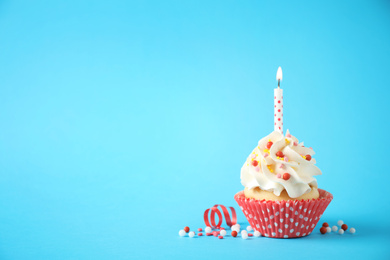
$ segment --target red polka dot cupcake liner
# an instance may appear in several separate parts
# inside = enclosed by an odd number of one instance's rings
[[[272,201],[250,199],[246,198],[243,191],[237,193],[234,197],[253,229],[259,231],[263,236],[275,238],[293,238],[307,236],[312,232],[320,219],[323,213],[333,198],[332,194],[322,189],[318,189],[320,196],[318,199],[304,200]]]

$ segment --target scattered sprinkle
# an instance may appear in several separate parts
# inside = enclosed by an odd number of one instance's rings
[[[345,224],[344,223],[341,227],[341,229],[345,230],[344,231],[348,230],[348,226]]]
[[[227,232],[225,231],[227,230],[221,230],[220,233],[221,236],[225,236]]]
[[[307,154],[305,157],[306,160],[309,161],[312,159],[311,156],[312,155]]]
[[[231,235],[234,237],[236,237],[238,233],[237,234],[237,230],[236,232],[235,230],[231,232]]]
[[[288,162],[289,160],[287,156],[285,156],[284,159],[285,162]]]
[[[248,233],[248,236],[251,237],[254,235],[252,233]]]
[[[203,234],[202,233],[198,233],[198,236],[202,236]]]
[[[188,232],[190,233],[188,234],[190,238],[193,238],[195,236],[195,232],[194,231],[190,231],[192,232]]]
[[[253,231],[253,228],[251,226],[247,226],[246,230],[249,231]]]
[[[342,229],[341,229],[337,232],[341,235],[345,234],[344,233],[344,230]]]
[[[281,178],[281,174],[278,173],[276,176],[278,177],[276,178]]]
[[[202,230],[202,228],[198,228],[198,231],[201,232]]]
[[[337,225],[341,226],[345,223],[341,220],[339,220],[337,223]]]
[[[211,227],[207,226],[205,229],[206,234],[207,233],[210,233],[211,231]]]
[[[356,232],[355,228],[350,228],[349,231],[352,235],[353,234]]]
[[[321,234],[323,234],[327,233],[327,231],[326,227],[321,227],[320,230]]]
[[[266,146],[269,150],[273,144],[273,142],[269,141]]]
[[[333,226],[332,229],[333,232],[337,232],[338,228],[337,226]]]
[[[326,227],[327,231],[327,233],[331,233],[331,228],[330,227]]]
[[[290,178],[290,174],[288,173],[284,173],[283,176],[284,181],[285,180],[289,180]]]
[[[326,222],[325,222],[321,225],[324,227],[329,227],[329,224]]]
[[[187,225],[185,228],[184,226],[184,230],[187,234],[190,230],[190,229]]]
[[[254,236],[256,237],[260,237],[260,235],[261,235],[259,231],[254,231]]]
[[[219,239],[223,239],[223,236],[218,236]]]
[[[180,230],[179,232],[179,236],[184,237],[186,234],[187,233],[183,230]]]

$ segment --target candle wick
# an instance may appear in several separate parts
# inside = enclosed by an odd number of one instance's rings
[[[278,79],[278,88],[280,88],[280,79]]]

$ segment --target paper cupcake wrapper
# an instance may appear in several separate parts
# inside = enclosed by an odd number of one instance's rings
[[[272,201],[250,199],[246,198],[243,191],[237,193],[234,197],[253,229],[259,231],[263,236],[275,238],[289,238],[302,237],[310,234],[313,230],[320,219],[323,213],[333,198],[332,194],[322,189],[318,189],[320,196],[318,199],[304,200]]]

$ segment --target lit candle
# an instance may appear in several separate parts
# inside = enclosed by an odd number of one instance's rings
[[[280,88],[280,82],[282,79],[282,70],[280,66],[277,71],[276,78],[278,81],[278,86],[274,91],[274,131],[278,131],[282,133],[283,135],[283,89]]]

